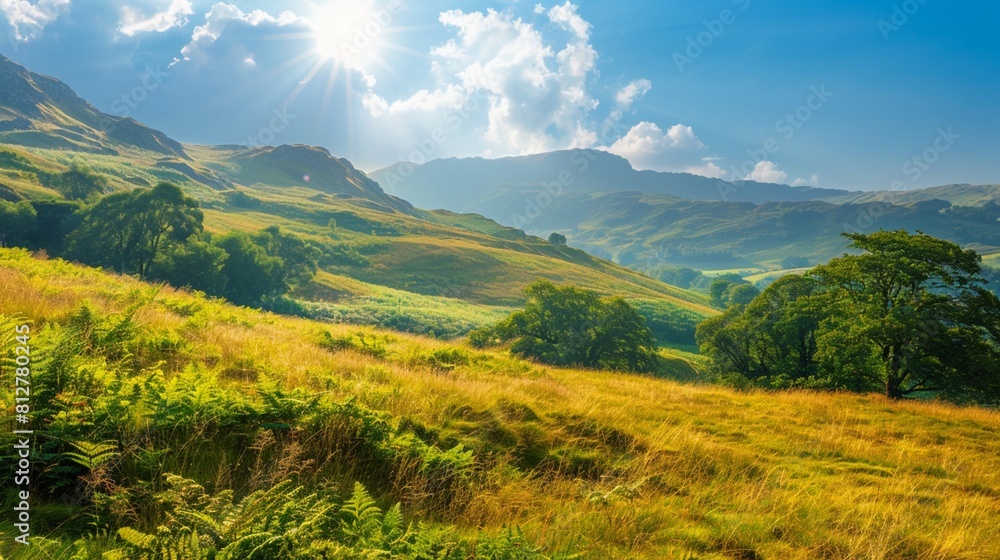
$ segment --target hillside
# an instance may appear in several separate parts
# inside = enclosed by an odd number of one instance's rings
[[[819,264],[842,254],[847,243],[839,234],[845,231],[888,229],[918,230],[965,245],[975,245],[980,253],[993,253],[1000,244],[999,212],[996,205],[973,207],[952,206],[942,201],[913,202],[904,206],[875,202],[836,204],[819,201],[752,204],[748,203],[699,201],[631,192],[582,194],[568,193],[556,198],[533,222],[531,226],[565,233],[571,245],[624,265],[661,266],[687,266],[703,270],[773,268],[785,268],[783,261],[794,261],[798,267]],[[524,190],[510,186],[493,200],[498,207],[513,207],[527,195]]]
[[[312,243],[320,252],[321,275],[292,295],[312,316],[363,324],[375,324],[451,338],[497,320],[523,301],[522,287],[541,277],[629,298],[640,306],[648,319],[663,327],[656,332],[662,342],[692,344],[695,323],[713,313],[702,296],[657,281],[620,266],[498,224],[482,216],[420,210],[386,191],[345,159],[335,157],[323,148],[300,145],[264,146],[216,146],[182,145],[132,120],[101,113],[57,79],[34,73],[0,56],[0,200],[37,202],[62,198],[52,177],[78,165],[104,176],[111,191],[150,187],[162,181],[174,182],[199,201],[205,212],[205,227],[209,232],[252,231],[275,225]]]
[[[668,195],[694,200],[748,202],[760,203],[770,201],[801,201],[849,195],[848,191],[807,187],[796,187],[752,181],[733,183],[686,173],[673,173],[635,170],[625,158],[600,150],[567,150],[524,156],[495,159],[471,158],[453,158],[433,160],[418,166],[403,162],[372,172],[371,176],[386,189],[424,208],[443,208],[455,211],[476,211],[510,226],[510,212],[524,213],[526,202],[548,187],[549,194],[629,191]],[[515,184],[533,193],[518,206],[494,207],[504,188]]]
[[[81,98],[68,86],[56,79],[34,73],[0,55],[0,143],[116,155],[121,150],[140,149],[164,155],[188,159],[182,146],[159,131],[148,128],[131,118],[103,113]]]
[[[530,546],[553,558],[907,558],[990,558],[999,555],[1000,448],[994,435],[1000,426],[997,412],[917,402],[890,402],[881,397],[797,392],[748,393],[637,376],[544,367],[494,353],[419,337],[275,316],[53,260],[36,260],[23,250],[0,250],[0,324],[31,324],[31,343],[44,367],[35,370],[32,424],[48,465],[32,498],[34,542],[53,558],[67,558],[81,547],[93,555],[127,546],[116,531],[122,526],[150,534],[162,523],[176,530],[184,524],[142,504],[154,493],[169,512],[181,489],[204,504],[237,502],[252,491],[274,487],[278,500],[301,484],[300,504],[332,492],[338,508],[357,480],[365,484],[384,511],[397,502],[423,538],[501,547],[503,526],[515,526]],[[114,453],[92,476],[67,456],[69,440],[112,441]],[[108,509],[60,498],[74,491],[106,493]],[[38,556],[11,549],[11,527],[4,519],[2,554],[11,560]],[[368,538],[340,542],[357,555],[378,545]],[[102,535],[77,542],[86,526],[66,519],[90,519]],[[82,330],[88,328],[87,345],[64,345]],[[226,543],[229,536],[200,533],[203,543]],[[13,385],[3,385],[3,406],[13,407]],[[257,504],[257,517],[272,515],[270,501]],[[4,364],[14,352],[5,333]],[[347,538],[338,529],[320,538]],[[54,366],[70,372],[57,380]]]
[[[944,200],[956,206],[967,206],[971,207],[997,204],[1000,199],[1000,185],[979,185],[958,184],[954,185],[946,185],[921,189],[889,191],[879,191],[868,193],[857,193],[823,199],[829,202],[840,203],[886,202],[894,204],[906,204],[936,200]]]

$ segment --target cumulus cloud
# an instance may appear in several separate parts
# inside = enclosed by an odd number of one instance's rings
[[[619,106],[625,109],[629,108],[637,100],[641,98],[652,89],[652,85],[650,81],[646,79],[639,79],[631,82],[622,88],[616,95],[615,99]]]
[[[721,177],[725,172],[714,163],[714,158],[703,155],[704,145],[694,132],[692,127],[677,123],[664,132],[657,124],[644,121],[634,126],[623,136],[606,149],[610,152],[626,158],[636,169],[692,173],[712,177]]]
[[[475,137],[482,155],[512,155],[595,145],[598,136],[589,116],[599,103],[587,90],[588,81],[595,73],[598,54],[590,42],[591,26],[578,12],[576,5],[568,1],[549,9],[535,8],[559,33],[543,33],[543,29],[510,13],[489,9],[484,12],[446,11],[439,15],[439,22],[455,31],[455,37],[431,49],[433,85],[401,98],[388,99],[376,91],[368,91],[363,102],[377,124],[387,129],[414,128],[424,123],[428,126],[461,112],[463,130],[469,138]]]
[[[13,31],[13,40],[21,42],[30,41],[38,36],[46,26],[58,19],[61,15],[70,9],[71,0],[38,0],[34,2],[27,0],[0,0],[0,11],[6,18]]]
[[[813,173],[809,179],[797,178],[790,184],[793,186],[819,186],[819,176]]]
[[[151,32],[164,32],[174,27],[182,27],[188,23],[188,17],[194,13],[193,7],[190,0],[171,0],[167,7],[149,16],[132,7],[123,7],[119,28],[119,32],[130,37],[138,33]]]
[[[284,26],[304,22],[297,15],[290,11],[281,12],[278,16],[274,16],[262,10],[255,10],[246,14],[234,4],[216,3],[205,16],[205,23],[194,28],[190,42],[180,50],[184,61],[203,59],[205,49],[218,40],[225,29],[231,22],[239,22],[255,27],[264,24],[272,24],[278,26]]]
[[[783,183],[787,178],[787,173],[779,169],[775,163],[767,160],[764,160],[757,163],[753,171],[743,179],[767,183]]]

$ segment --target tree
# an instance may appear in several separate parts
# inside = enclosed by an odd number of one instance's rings
[[[904,231],[882,231],[870,234],[846,234],[861,255],[846,255],[816,269],[804,277],[786,276],[776,281],[748,305],[732,305],[724,315],[707,320],[698,326],[697,339],[703,353],[711,357],[714,370],[720,378],[769,387],[805,386],[881,392],[892,399],[927,394],[959,402],[1000,403],[1000,299],[985,288],[978,255],[954,244],[919,233],[914,236]]]
[[[628,371],[652,371],[656,363],[656,349],[655,340],[643,317],[623,299],[615,297],[602,298],[593,293],[570,286],[557,286],[546,280],[539,280],[526,287],[524,291],[527,298],[525,309],[514,313],[495,327],[471,334],[472,342],[510,342],[513,353],[555,365],[571,365]]]
[[[881,389],[887,397],[896,398],[922,393],[940,394],[957,400],[979,400],[999,397],[997,363],[1000,356],[1000,299],[984,288],[979,256],[973,251],[961,249],[958,245],[920,233],[913,235],[900,230],[860,234],[844,234],[855,248],[865,252],[860,255],[846,255],[816,268],[812,273],[825,287],[823,295],[828,312],[822,326],[821,344],[827,344],[826,363],[840,376],[860,378]],[[850,364],[837,360],[834,346],[851,345],[859,361]]]
[[[699,346],[701,353],[712,358],[712,365],[721,378],[731,381],[734,374],[745,380],[753,378],[754,365],[751,353],[753,346],[751,334],[745,325],[742,306],[732,306],[720,315],[709,318],[699,324],[696,330],[696,342]]]
[[[567,239],[564,235],[554,232],[549,235],[548,241],[553,245],[560,246],[567,246]]]
[[[286,291],[292,287],[306,283],[314,277],[318,268],[317,263],[319,251],[314,247],[297,236],[285,233],[277,226],[270,226],[255,234],[252,238],[254,242],[262,247],[269,255],[279,257],[282,261],[282,292]]]
[[[202,231],[203,215],[196,200],[186,196],[177,185],[164,182],[149,190],[136,190],[108,195],[84,210],[80,225],[75,229],[68,253],[82,262],[111,267],[121,273],[135,273],[141,278],[146,277],[153,262],[163,249],[170,245],[183,242],[192,235]]]
[[[710,301],[713,306],[722,309],[724,309],[734,304],[747,304],[760,293],[758,289],[739,277],[734,275],[727,275],[724,277],[720,277],[713,280],[709,288]]]
[[[223,295],[230,301],[239,305],[258,305],[268,298],[283,294],[285,288],[282,268],[284,264],[281,258],[268,255],[266,249],[258,244],[247,234],[240,232],[234,232],[214,240],[214,245],[225,252],[228,256],[223,264],[222,271],[226,280]]]
[[[73,200],[85,200],[93,196],[101,195],[108,190],[108,183],[106,177],[92,172],[88,167],[74,163],[70,169],[60,174],[53,176],[50,182],[52,187],[59,191],[67,198]]]
[[[209,295],[224,296],[228,279],[223,270],[229,255],[221,248],[202,240],[192,237],[182,244],[175,244],[160,253],[154,261],[150,274],[152,278],[164,281],[176,287],[185,287],[201,291]]]
[[[0,247],[20,246],[24,244],[26,235],[36,228],[36,212],[33,206],[27,201],[23,201],[15,203],[0,200]]]
[[[52,200],[35,201],[31,203],[36,213],[37,228],[25,235],[25,239],[32,248],[44,250],[54,255],[62,253],[67,235],[77,227],[81,216],[77,213],[81,208],[81,202],[74,201],[51,199]]]

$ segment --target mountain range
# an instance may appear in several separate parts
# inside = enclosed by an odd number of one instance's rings
[[[315,245],[321,253],[319,273],[309,285],[300,287],[293,297],[314,316],[451,337],[500,319],[523,300],[522,287],[539,278],[576,285],[608,295],[623,295],[640,307],[664,340],[680,332],[682,341],[693,342],[693,325],[713,312],[702,295],[675,287],[573,248],[557,245],[474,214],[423,210],[383,190],[376,181],[324,148],[300,145],[262,146],[182,144],[135,121],[102,113],[60,81],[32,72],[0,56],[0,198],[38,202],[63,197],[43,179],[80,165],[106,177],[110,191],[151,187],[162,181],[172,181],[201,203],[206,231],[215,234],[277,226]]]
[[[599,150],[570,150],[536,155],[489,160],[480,158],[434,160],[418,166],[404,161],[370,173],[383,187],[422,206],[474,213],[540,236],[555,232],[565,235],[571,245],[616,262],[645,269],[663,266],[685,266],[705,270],[769,270],[817,265],[843,253],[847,243],[839,233],[880,229],[921,230],[992,254],[1000,252],[1000,205],[1000,185],[951,185],[919,190],[863,192],[743,181],[731,182],[689,174],[636,171],[624,158]]]

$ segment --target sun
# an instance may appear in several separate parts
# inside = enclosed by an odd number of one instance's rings
[[[316,55],[324,59],[336,59],[347,67],[363,68],[379,56],[379,50],[383,43],[383,37],[391,23],[393,14],[389,8],[376,8],[371,1],[345,0],[338,0],[331,3],[325,3],[310,19],[312,30],[313,50]]]

